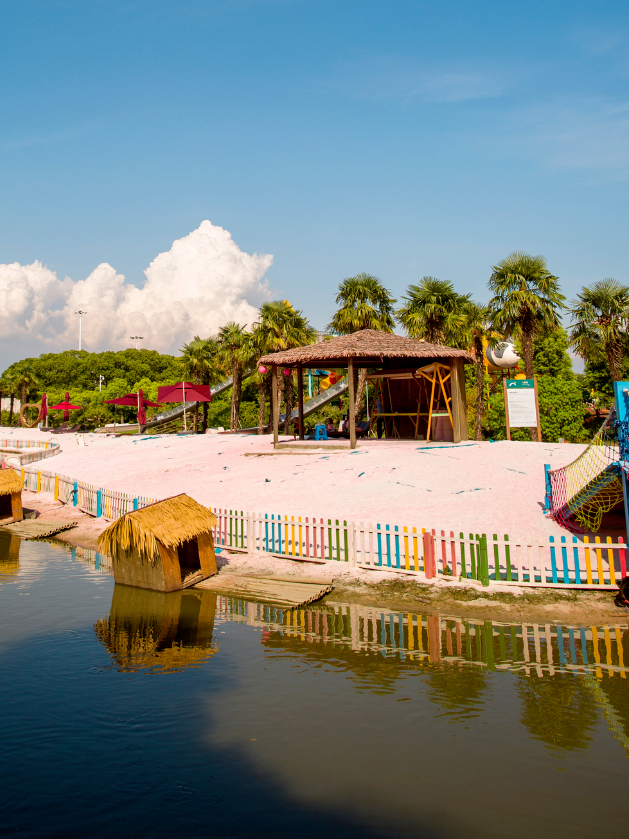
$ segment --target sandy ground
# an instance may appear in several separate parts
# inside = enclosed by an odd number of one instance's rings
[[[543,515],[544,463],[550,463],[553,468],[572,462],[585,448],[581,445],[509,442],[423,445],[420,441],[368,441],[355,451],[274,454],[269,436],[231,435],[120,437],[84,434],[85,446],[79,446],[74,435],[59,435],[53,438],[61,443],[63,452],[42,462],[42,468],[99,486],[157,499],[185,492],[207,506],[256,512],[349,519],[459,531],[509,534],[511,538],[566,533]],[[51,439],[50,435],[36,431],[0,429],[0,436],[27,439]]]

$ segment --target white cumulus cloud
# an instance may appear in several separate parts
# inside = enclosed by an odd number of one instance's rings
[[[214,334],[229,320],[249,325],[256,319],[258,304],[269,296],[264,276],[272,264],[273,256],[263,254],[248,254],[240,250],[229,232],[204,220],[197,230],[174,242],[170,250],[157,256],[145,271],[146,280],[141,288],[130,283],[109,264],[103,262],[84,280],[59,279],[55,273],[37,261],[30,265],[0,265],[0,334],[3,339],[28,339],[52,350],[77,346],[77,310],[81,309],[87,312],[83,320],[83,348],[93,351],[129,347],[131,335],[144,335],[143,346],[165,352],[176,351],[196,334],[206,337]]]

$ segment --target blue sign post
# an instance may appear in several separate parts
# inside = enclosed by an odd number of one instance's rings
[[[629,467],[629,382],[618,381],[613,383],[616,408],[616,417],[619,445],[619,453],[624,502],[625,520],[627,532],[627,540],[629,544],[629,491],[626,471]]]

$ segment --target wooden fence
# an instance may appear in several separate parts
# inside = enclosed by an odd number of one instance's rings
[[[615,588],[620,578],[627,575],[627,546],[621,537],[616,544],[609,536],[604,543],[599,536],[591,543],[588,537],[562,536],[558,542],[552,535],[547,540],[513,539],[509,535],[466,533],[387,524],[358,522],[337,519],[264,514],[214,508],[218,521],[214,536],[216,545],[238,551],[263,551],[276,556],[315,562],[343,561],[350,566],[379,570],[388,570],[420,577],[425,580],[458,578],[476,580],[486,587],[496,583],[518,586]]]
[[[26,465],[49,457],[54,456],[60,452],[61,448],[59,442],[36,440],[22,440],[7,438],[0,440],[0,460],[9,460],[9,465],[22,467]]]
[[[352,567],[390,571],[427,581],[461,579],[474,580],[486,587],[496,585],[538,587],[615,589],[620,578],[627,576],[627,546],[622,538],[615,542],[595,537],[594,541],[574,536],[542,539],[515,539],[506,534],[502,536],[429,529],[415,526],[349,521],[344,519],[294,516],[213,508],[218,520],[214,535],[215,546],[236,551],[268,553],[283,558],[319,563],[337,562]],[[49,472],[21,469],[26,489],[53,493],[55,498],[90,514],[112,521],[127,513],[154,503],[155,499],[109,490]]]

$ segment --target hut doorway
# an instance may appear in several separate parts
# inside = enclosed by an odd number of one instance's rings
[[[13,517],[12,506],[12,500],[11,495],[6,494],[4,495],[0,495],[0,519],[8,517],[11,518]]]
[[[177,551],[181,573],[182,581],[191,574],[201,571],[201,564],[197,539],[188,540],[177,546]]]

